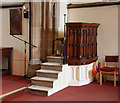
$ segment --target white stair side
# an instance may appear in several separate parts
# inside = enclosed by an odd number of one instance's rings
[[[47,95],[49,96],[67,87],[68,85],[69,84],[65,82],[64,73],[65,73],[64,70],[58,74],[58,79],[51,78],[45,77],[32,77],[31,79],[35,80],[33,79],[38,80],[42,80],[49,81],[53,81],[53,88],[49,87],[39,86],[33,85],[27,88],[34,90],[45,91],[49,92],[48,93]],[[62,67],[62,69],[63,69],[63,68]]]
[[[70,77],[65,74],[70,72],[68,72],[69,70],[70,69],[65,67],[68,65],[64,65],[62,68],[62,73],[61,71],[58,75],[58,79],[53,82],[53,88],[52,89],[48,91],[48,96],[49,96],[65,88],[69,86],[69,83],[70,79],[68,80],[66,79]]]

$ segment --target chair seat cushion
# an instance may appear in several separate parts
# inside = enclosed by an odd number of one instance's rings
[[[117,67],[104,67],[99,70],[103,71],[107,71],[109,72],[112,71],[116,71],[120,69]]]

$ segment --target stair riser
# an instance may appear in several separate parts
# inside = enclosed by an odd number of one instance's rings
[[[41,68],[44,69],[51,70],[55,70],[62,71],[62,67],[60,66],[52,66],[42,65]]]
[[[37,73],[37,76],[44,77],[57,78],[58,78],[58,73],[44,73],[41,72]]]
[[[32,94],[44,96],[48,96],[48,92],[46,91],[42,91],[38,90],[28,89],[28,92]]]
[[[54,59],[48,58],[47,61],[50,62],[61,63],[61,59]]]
[[[37,85],[49,87],[53,87],[53,82],[52,81],[48,81],[36,80],[31,80],[31,82],[33,85]]]
[[[41,66],[39,65],[29,65],[30,68],[36,70],[36,69],[40,69]]]

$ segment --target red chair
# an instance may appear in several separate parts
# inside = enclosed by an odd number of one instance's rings
[[[109,56],[111,55],[106,55],[105,58],[105,66],[104,67],[100,69],[100,85],[102,85],[102,74],[104,78],[105,83],[106,81],[106,76],[109,75],[114,75],[114,88],[116,85],[116,76],[120,75],[119,74],[119,56],[117,55]],[[110,63],[115,62],[117,65],[115,67],[111,67],[107,65],[108,61]]]

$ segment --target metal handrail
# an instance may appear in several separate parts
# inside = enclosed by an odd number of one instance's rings
[[[52,53],[52,55],[54,55],[55,43],[57,41],[61,41],[62,45],[61,44],[62,51],[61,56],[60,54],[61,58],[61,64],[64,64],[64,59],[63,61],[64,57],[64,48],[65,50],[64,45],[64,38],[58,38],[54,40],[53,40]]]
[[[61,64],[65,64],[66,58],[66,34],[65,36],[66,30],[66,14],[64,14],[64,38],[58,38],[54,40],[53,41],[52,51],[52,55],[54,55],[54,51],[55,41],[56,41],[60,40],[62,43],[61,47],[62,47],[61,60]],[[62,60],[63,60],[63,61],[62,62]]]
[[[63,38],[58,38],[54,40],[53,40],[52,53],[53,56],[54,54],[55,42],[56,41],[61,41],[62,45],[64,40]]]

